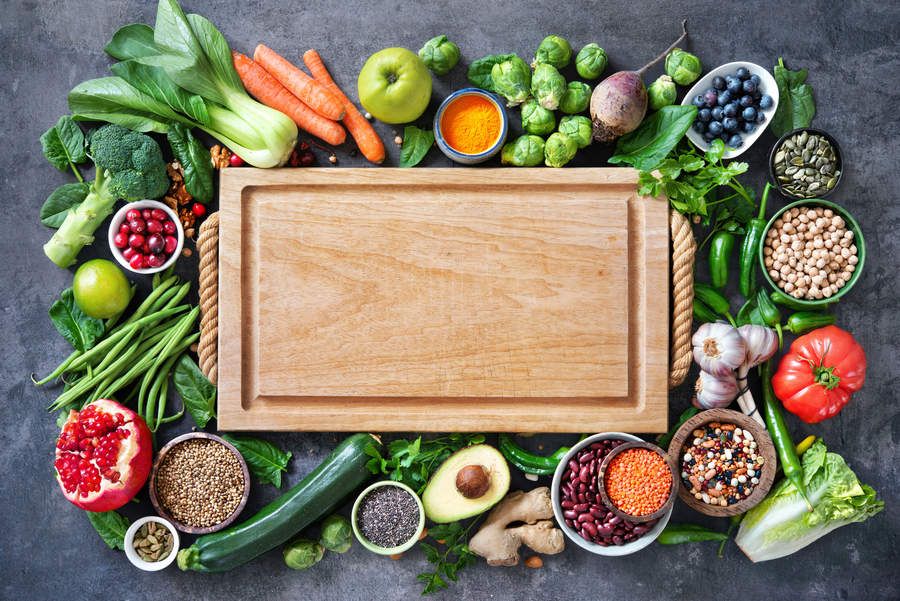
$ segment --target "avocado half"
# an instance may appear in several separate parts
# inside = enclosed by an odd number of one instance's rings
[[[432,476],[421,497],[426,515],[432,521],[438,523],[447,523],[464,519],[483,513],[502,499],[510,488],[510,473],[506,460],[498,450],[491,446],[482,444],[464,448],[451,455]]]

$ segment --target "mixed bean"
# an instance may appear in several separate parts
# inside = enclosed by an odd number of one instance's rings
[[[751,432],[742,429],[734,424],[711,422],[692,431],[693,438],[682,448],[681,478],[694,498],[707,504],[725,507],[739,502],[750,496],[760,479],[765,459],[757,450],[757,444]]]

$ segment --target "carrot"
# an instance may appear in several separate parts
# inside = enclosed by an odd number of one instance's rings
[[[382,141],[369,122],[337,85],[330,75],[317,51],[311,48],[303,56],[304,63],[315,79],[321,83],[341,101],[346,111],[344,117],[343,122],[355,140],[361,153],[370,161],[374,163],[381,163],[385,157],[385,149]]]
[[[320,115],[292,94],[264,69],[247,56],[236,52],[232,52],[234,66],[245,88],[260,102],[287,115],[302,129],[332,145],[341,145],[346,139],[346,132],[339,124]]]
[[[338,98],[321,84],[274,51],[260,43],[255,49],[253,60],[255,61],[294,95],[323,117],[334,120],[341,120],[345,112],[343,107]]]

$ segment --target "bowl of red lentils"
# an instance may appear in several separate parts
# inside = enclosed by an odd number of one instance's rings
[[[687,505],[704,514],[717,517],[727,517],[744,513],[763,500],[773,483],[777,466],[775,448],[765,427],[742,413],[728,409],[718,408],[701,412],[683,424],[676,433],[669,446],[668,454],[676,469],[680,481],[679,496]]]
[[[636,441],[621,445],[612,450],[605,458],[599,467],[598,482],[602,502],[617,515],[632,522],[640,523],[658,519],[670,510],[675,498],[679,483],[679,478],[675,477],[675,470],[666,453],[656,445],[643,441]]]

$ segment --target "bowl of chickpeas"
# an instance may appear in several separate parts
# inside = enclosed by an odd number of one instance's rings
[[[765,278],[773,288],[788,296],[797,304],[814,308],[833,303],[849,291],[860,277],[865,261],[865,242],[859,225],[850,213],[836,203],[821,199],[807,199],[790,203],[770,219],[759,252],[759,260]]]

